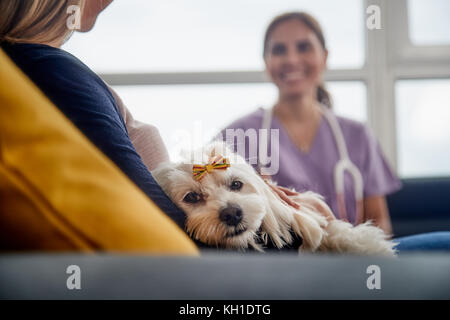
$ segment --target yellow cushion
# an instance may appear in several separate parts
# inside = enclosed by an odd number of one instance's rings
[[[0,250],[29,250],[134,251],[164,254],[199,254],[195,244],[108,159],[56,108],[10,60],[0,49]]]

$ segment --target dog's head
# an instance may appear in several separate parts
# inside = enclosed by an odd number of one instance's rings
[[[194,238],[210,245],[231,248],[246,248],[250,245],[254,245],[256,234],[261,226],[270,206],[266,195],[268,188],[265,182],[243,158],[232,152],[222,143],[214,143],[192,154],[181,163],[164,163],[151,172],[168,196],[187,214],[186,227],[189,234]],[[199,168],[197,175],[202,174],[200,178],[194,176],[193,169]],[[219,158],[219,165],[214,168],[213,162]],[[209,164],[209,169],[205,167]]]

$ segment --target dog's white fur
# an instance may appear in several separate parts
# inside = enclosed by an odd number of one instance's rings
[[[311,252],[320,251],[358,254],[395,255],[394,245],[383,231],[367,222],[354,227],[349,223],[336,219],[329,222],[316,208],[330,210],[320,195],[310,192],[303,193],[292,198],[301,205],[299,210],[288,205],[278,197],[256,171],[239,156],[233,153],[222,143],[214,143],[201,150],[182,163],[162,163],[152,173],[159,184],[168,195],[187,215],[186,226],[187,232],[194,238],[208,244],[226,248],[245,249],[251,247],[262,252],[263,248],[260,243],[266,244],[270,240],[278,249],[293,242],[291,231],[300,236],[303,241],[299,250]],[[231,166],[225,170],[214,170],[198,182],[193,178],[192,167],[194,156],[200,153],[204,165],[212,156],[221,155],[229,159]],[[241,207],[243,214],[242,221],[236,226],[228,226],[219,219],[219,211],[230,204],[236,204]],[[195,192],[201,196],[201,201],[194,204],[182,201],[188,192]],[[240,180],[244,184],[240,190],[234,191],[230,189],[231,182]],[[234,237],[233,233],[246,230]]]

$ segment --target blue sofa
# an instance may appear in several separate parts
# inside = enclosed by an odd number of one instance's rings
[[[426,178],[402,179],[403,188],[399,191],[387,197],[387,200],[392,222],[394,237],[398,237],[421,233],[436,231],[450,231],[450,177],[441,177],[437,178]]]

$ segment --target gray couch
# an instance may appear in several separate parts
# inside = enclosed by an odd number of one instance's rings
[[[331,255],[306,255],[298,256],[292,253],[239,254],[235,252],[205,251],[200,258],[123,255],[29,254],[0,254],[0,299],[226,299],[374,299],[450,299],[450,253],[417,252],[401,255],[397,258],[386,258]],[[450,178],[404,180],[404,189],[388,198],[395,235],[399,236],[429,231],[450,230]],[[81,271],[81,290],[69,290],[65,284],[70,275],[65,272],[69,265],[78,265]],[[370,275],[366,269],[373,264],[380,268],[380,289],[369,289],[366,284]]]
[[[251,254],[207,253],[199,258],[114,255],[11,255],[3,256],[0,261],[0,299],[167,299],[200,300],[219,299],[229,300],[296,299],[450,299],[450,257],[445,254],[417,253],[395,258],[358,257],[354,256],[308,255],[299,257],[291,254]],[[69,290],[65,284],[69,276],[66,272],[68,265],[78,265],[81,271],[81,290]],[[372,265],[380,266],[380,289],[369,289],[367,285],[368,278],[372,275],[367,273],[367,268]]]

